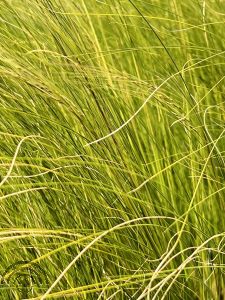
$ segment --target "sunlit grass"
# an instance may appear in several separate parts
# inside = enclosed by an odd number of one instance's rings
[[[224,66],[225,50],[224,19],[225,9],[222,1],[185,1],[93,0],[63,1],[47,0],[2,0],[0,4],[0,167],[0,299],[7,299],[136,299],[191,299],[225,299],[225,285],[224,280],[225,214],[225,145]]]

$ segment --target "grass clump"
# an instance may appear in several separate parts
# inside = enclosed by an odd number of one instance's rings
[[[0,264],[1,268],[0,289],[1,299],[127,299],[225,299],[224,271],[225,214],[224,111],[224,9],[222,1],[144,1],[134,0],[76,1],[32,0],[16,1],[2,0],[0,14],[0,161],[1,165],[0,192]]]

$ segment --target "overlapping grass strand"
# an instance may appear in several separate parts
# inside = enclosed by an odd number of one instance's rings
[[[0,0],[0,8],[0,178],[0,299],[116,299],[120,300],[135,299],[178,299],[225,299],[224,267],[225,263],[225,185],[225,141],[224,133],[225,121],[224,82],[225,60],[224,6],[222,1],[186,1],[92,0],[62,1],[50,0]]]

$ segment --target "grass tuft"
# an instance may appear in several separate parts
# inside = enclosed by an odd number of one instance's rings
[[[225,140],[224,72],[225,68],[224,1],[188,1],[92,0],[62,1],[48,0],[1,0],[0,21],[0,205],[0,299],[102,299],[113,300],[214,299],[225,299],[225,217]]]

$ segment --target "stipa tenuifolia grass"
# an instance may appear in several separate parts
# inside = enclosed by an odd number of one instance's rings
[[[225,299],[224,273],[225,219],[224,126],[225,122],[224,93],[224,17],[225,13],[223,1],[170,1],[108,0],[102,1],[0,0],[0,156],[1,160],[0,197],[0,275],[0,299],[104,299]]]

